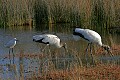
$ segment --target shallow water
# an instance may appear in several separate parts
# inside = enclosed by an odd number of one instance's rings
[[[46,25],[41,25],[40,27],[42,28],[25,28],[28,26],[18,26],[16,29],[16,27],[4,29],[0,29],[0,79],[9,79],[13,80],[19,78],[25,78],[31,75],[36,71],[35,75],[36,74],[37,76],[37,73],[41,73],[41,68],[39,67],[43,67],[44,72],[47,72],[48,68],[49,68],[48,63],[49,65],[49,61],[53,61],[57,66],[60,69],[64,68],[61,66],[69,66],[71,65],[74,67],[73,63],[74,64],[80,61],[76,60],[75,61],[75,57],[74,53],[83,53],[83,54],[79,55],[80,56],[84,56],[82,55],[85,53],[85,49],[87,45],[87,42],[82,39],[79,41],[74,41],[73,36],[72,38],[72,33],[73,27],[72,29],[70,25],[62,24],[58,24],[60,25],[53,25],[48,28]],[[15,57],[15,64],[11,64],[10,66],[10,61],[8,57],[8,53],[9,49],[4,47],[4,44],[14,37],[15,37],[19,40],[17,43],[17,44],[14,49],[14,53],[15,55],[24,54],[40,54],[47,55],[47,49],[45,53],[42,53],[41,54],[41,49],[46,45],[39,44],[32,41],[32,36],[37,34],[41,34],[43,33],[49,33],[56,34],[62,41],[67,43],[68,48],[69,52],[65,57],[64,55],[65,53],[63,49],[58,50],[53,47],[52,46],[51,52],[58,52],[59,58],[57,56],[57,58],[53,56],[53,58],[52,59],[48,59],[48,56],[43,57],[45,58],[40,58],[39,56],[30,58],[31,57],[21,57],[19,56]],[[103,43],[110,45],[114,43],[115,44],[119,45],[120,43],[120,39],[119,41],[120,35],[120,34],[109,34],[106,32],[102,30],[97,29],[93,29],[96,31],[101,35]],[[101,57],[98,59],[103,60],[107,60],[111,58],[109,57]],[[118,56],[114,59],[119,60],[120,60],[120,56]],[[67,64],[68,65],[63,65],[63,63]],[[75,51],[77,52],[74,52]],[[11,55],[12,57],[12,54]],[[11,59],[12,61],[12,58]],[[70,65],[69,64],[70,62]],[[59,67],[60,66],[62,67]]]

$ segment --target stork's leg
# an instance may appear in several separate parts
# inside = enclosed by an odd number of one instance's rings
[[[11,65],[11,60],[10,57],[11,59],[10,54],[10,48],[9,51],[9,56],[10,63]]]
[[[90,43],[88,43],[86,50],[86,56],[85,57],[87,63],[88,61],[88,50]]]
[[[51,53],[50,46],[51,45],[47,44],[48,48],[47,51],[47,55],[49,56],[47,56],[50,60],[51,56]]]
[[[13,48],[12,48],[13,59],[13,63],[14,65],[14,60],[15,54],[14,56]]]
[[[47,46],[47,44],[41,51],[43,52]]]
[[[94,61],[92,51],[92,43],[90,43],[90,53],[92,58],[92,62],[94,65]]]
[[[48,45],[49,47],[49,53],[51,53],[50,49],[50,45]]]

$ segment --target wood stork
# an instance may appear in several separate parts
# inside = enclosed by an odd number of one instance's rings
[[[98,33],[92,30],[88,29],[75,28],[73,31],[73,36],[75,40],[79,40],[81,37],[89,42],[88,43],[86,50],[86,56],[88,56],[88,52],[87,54],[89,45],[90,47],[90,51],[92,58],[93,58],[92,53],[92,48],[91,50],[92,44],[93,43],[94,43],[102,47],[103,49],[104,47],[104,51],[105,50],[109,53],[111,53],[110,47],[107,45],[102,44],[101,37]],[[87,62],[87,57],[86,60]],[[92,60],[93,60],[93,59],[92,59]]]
[[[4,46],[7,48],[9,48],[9,60],[10,58],[10,53],[12,49],[13,59],[13,65],[14,63],[14,56],[13,49],[15,46],[18,40],[15,38],[12,39],[5,44]],[[10,59],[10,63],[11,65],[11,61]]]
[[[60,37],[59,39],[56,35],[50,34],[40,34],[42,35],[37,35],[33,36],[33,41],[45,44],[47,44],[48,47],[49,45],[49,49],[50,51],[50,46],[55,46],[57,48],[61,48],[62,46],[65,50],[66,51],[67,51],[67,47],[66,43],[62,43],[60,39]],[[42,51],[47,47],[45,46]]]

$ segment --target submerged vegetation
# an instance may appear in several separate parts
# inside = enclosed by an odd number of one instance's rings
[[[69,70],[52,70],[51,72],[51,70],[46,74],[43,76],[38,75],[40,76],[31,76],[31,78],[27,78],[27,80],[40,80],[38,79],[43,80],[119,80],[120,78],[120,73],[118,72],[120,69],[120,67],[116,65],[107,64],[105,65],[99,64],[95,67],[88,67],[90,68],[80,67]]]
[[[106,28],[119,26],[120,24],[120,4],[120,0],[11,0],[0,0],[0,26],[12,26],[10,25],[17,26],[25,25],[29,26],[34,25],[39,25],[45,23],[69,23],[75,25],[79,25],[83,27],[101,27]]]
[[[120,59],[112,60],[107,60],[107,59],[103,61],[99,60],[96,57],[96,64],[94,65],[89,64],[87,67],[86,64],[84,61],[83,57],[84,56],[80,57],[81,52],[79,51],[78,53],[77,51],[72,49],[69,53],[73,53],[71,54],[75,57],[72,57],[72,56],[69,58],[62,57],[62,55],[56,48],[55,51],[52,51],[51,56],[48,56],[47,51],[43,53],[42,52],[38,54],[32,53],[25,53],[22,51],[14,56],[19,59],[18,63],[14,64],[10,64],[0,65],[0,75],[1,73],[0,79],[19,80],[119,80],[120,78]],[[114,56],[119,56],[120,50],[120,45],[115,45],[111,47],[113,48],[112,49]],[[99,56],[104,54],[102,50],[99,50],[99,53],[95,52],[95,55],[99,57]],[[3,74],[6,74],[7,76],[7,73],[12,73],[12,77],[10,76],[2,77]],[[7,55],[3,57],[8,57],[8,55]],[[8,67],[8,71],[6,68],[4,67]],[[68,55],[69,54],[65,54],[64,56]],[[81,64],[78,63],[81,61]],[[4,59],[5,61],[5,58]],[[104,62],[105,61],[107,62]]]

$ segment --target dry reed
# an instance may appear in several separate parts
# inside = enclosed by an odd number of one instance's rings
[[[20,1],[16,0],[0,0],[0,24],[1,26],[8,25],[8,26],[12,25],[16,26],[21,25],[25,25],[38,24],[38,25],[42,23],[71,23],[75,25],[79,25],[83,27],[105,27],[105,28],[118,26],[120,25],[119,21],[120,22],[119,18],[120,16],[120,1],[118,0],[81,0],[56,0],[19,0]]]

